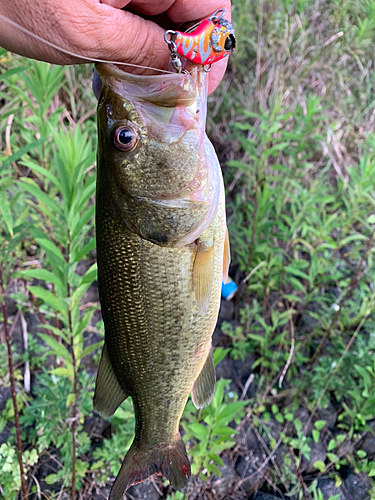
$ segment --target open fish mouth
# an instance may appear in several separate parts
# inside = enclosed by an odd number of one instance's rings
[[[136,75],[127,73],[114,64],[102,63],[97,63],[93,80],[93,90],[97,99],[99,99],[101,90],[103,84],[109,83],[114,90],[120,94],[129,96],[134,99],[144,100],[156,105],[168,107],[186,107],[192,105],[196,99],[197,86],[192,75],[188,73],[171,73],[151,75]]]

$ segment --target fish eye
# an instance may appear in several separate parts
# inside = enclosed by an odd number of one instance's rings
[[[229,35],[225,41],[224,48],[227,51],[233,51],[236,45],[236,41],[234,36],[231,34],[229,34]]]
[[[115,130],[114,139],[114,143],[117,149],[122,151],[127,152],[131,151],[136,146],[137,142],[137,135],[135,131],[129,126],[120,126]]]

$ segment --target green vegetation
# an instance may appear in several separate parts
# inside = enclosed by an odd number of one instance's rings
[[[231,276],[239,285],[231,315],[221,324],[220,349],[216,349],[215,362],[237,367],[251,358],[251,367],[243,380],[219,380],[212,405],[198,412],[188,402],[181,424],[195,476],[185,493],[173,492],[157,479],[164,497],[173,500],[214,499],[228,469],[237,471],[222,498],[250,498],[259,488],[287,498],[321,500],[330,498],[322,489],[320,479],[330,480],[339,489],[349,473],[355,473],[369,496],[360,498],[375,498],[375,451],[374,447],[375,411],[375,241],[375,96],[374,79],[375,1],[324,0],[313,5],[305,0],[235,0],[233,12],[238,44],[225,79],[210,101],[207,125],[224,170],[232,259]],[[132,440],[134,418],[130,401],[125,402],[108,424],[92,415],[92,394],[103,332],[98,303],[86,297],[96,278],[94,226],[95,182],[95,101],[90,88],[92,69],[88,66],[63,68],[21,58],[0,49],[0,305],[7,304],[0,314],[2,342],[8,333],[12,340],[12,354],[24,472],[30,498],[60,499],[62,490],[73,498],[87,499],[113,479]],[[15,500],[21,487],[14,406],[9,398],[0,416],[0,498]],[[7,345],[0,343],[0,392],[9,386]],[[330,500],[341,498],[336,492]]]

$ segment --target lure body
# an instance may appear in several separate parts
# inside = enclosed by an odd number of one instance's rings
[[[184,32],[176,31],[174,39],[176,53],[197,64],[210,65],[228,56],[234,50],[236,43],[234,33],[234,29],[230,22],[221,18],[217,19],[212,15],[209,19],[204,20],[194,27],[192,31]]]
[[[174,56],[177,54],[196,64],[200,64],[204,66],[210,66],[214,63],[228,56],[234,49],[236,45],[236,39],[234,33],[234,29],[230,22],[223,18],[225,11],[224,9],[218,9],[212,16],[196,24],[185,32],[168,30],[163,37],[168,44],[172,57],[172,63],[177,71],[181,71],[179,63]],[[166,38],[171,34],[171,39]]]

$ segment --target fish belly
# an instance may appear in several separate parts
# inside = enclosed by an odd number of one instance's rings
[[[162,247],[141,238],[128,229],[112,205],[98,207],[97,226],[98,277],[103,318],[105,325],[105,341],[109,358],[118,381],[124,392],[132,397],[136,416],[136,440],[150,446],[171,441],[178,432],[178,424],[190,391],[201,370],[207,356],[212,334],[217,318],[220,296],[224,231],[221,227],[222,206],[213,223],[218,229],[215,234],[215,257],[213,282],[209,306],[205,315],[199,314],[193,289],[192,276],[196,249],[194,244],[183,248]]]

